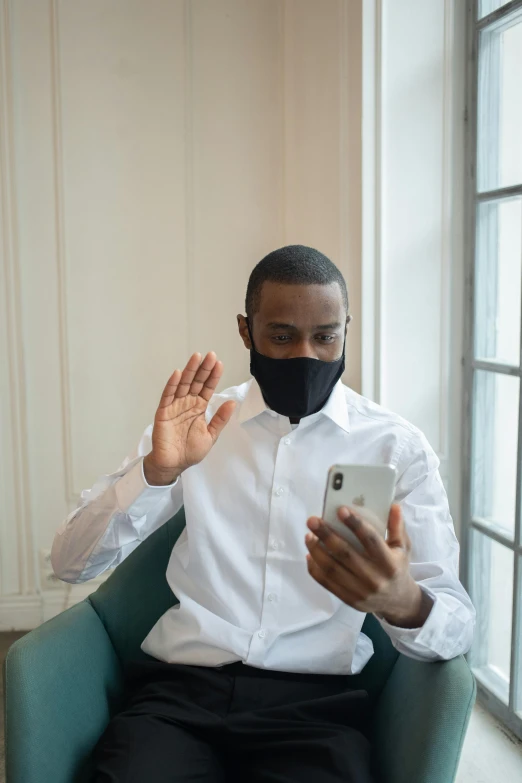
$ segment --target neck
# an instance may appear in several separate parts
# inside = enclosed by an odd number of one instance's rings
[[[290,423],[293,424],[298,424],[300,421],[300,419],[298,418],[290,418]]]

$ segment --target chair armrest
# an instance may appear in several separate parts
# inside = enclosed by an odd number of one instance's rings
[[[120,707],[123,690],[122,672],[118,659],[105,629],[94,608],[85,600],[38,627],[14,643],[9,650],[4,665],[5,703],[6,779],[9,783],[40,783],[44,781],[63,783],[88,779],[91,752],[113,713]]]
[[[450,783],[455,779],[463,742],[476,694],[476,683],[469,667],[463,656],[444,662],[419,662],[400,654],[377,703],[374,719],[372,743],[377,780],[387,783]]]

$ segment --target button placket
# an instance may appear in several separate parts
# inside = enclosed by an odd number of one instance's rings
[[[284,560],[282,553],[284,546],[284,535],[289,497],[288,479],[290,472],[291,451],[284,442],[285,437],[279,439],[275,462],[270,503],[268,539],[268,546],[265,569],[265,580],[260,623],[260,628],[268,633],[270,629],[277,628],[280,607],[277,598],[281,591],[282,571]],[[258,631],[258,638],[266,638],[260,636]]]

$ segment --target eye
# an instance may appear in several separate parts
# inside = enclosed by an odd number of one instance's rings
[[[319,335],[318,337],[319,341],[323,342],[324,343],[330,343],[334,341],[338,337],[335,335]]]
[[[273,337],[273,341],[280,343],[285,342],[292,338],[288,335],[277,335]]]

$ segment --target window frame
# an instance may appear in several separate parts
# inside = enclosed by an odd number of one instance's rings
[[[483,594],[489,592],[484,584],[485,564],[473,549],[471,543],[474,530],[512,551],[514,560],[509,697],[508,705],[501,697],[494,676],[481,669],[474,668],[479,694],[489,710],[522,739],[522,483],[522,328],[521,326],[519,367],[494,361],[475,359],[475,286],[477,213],[481,203],[522,196],[522,182],[512,186],[479,192],[477,173],[479,42],[481,32],[488,30],[501,30],[510,18],[522,13],[522,0],[513,0],[479,19],[479,0],[467,0],[467,42],[466,153],[465,187],[466,191],[464,340],[463,361],[462,440],[463,469],[462,474],[461,542],[462,546],[461,579],[469,591],[475,576]],[[494,523],[472,516],[473,413],[474,407],[474,382],[477,369],[517,377],[520,381],[518,430],[515,526],[513,539]],[[475,649],[468,657],[473,669],[473,656],[481,658],[481,632],[477,627]]]

